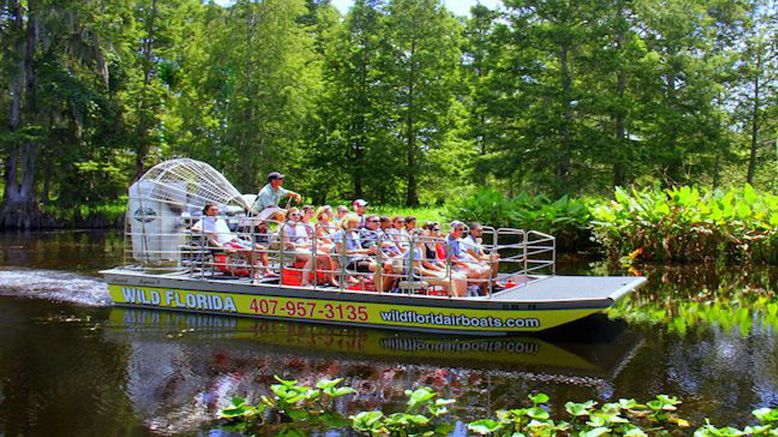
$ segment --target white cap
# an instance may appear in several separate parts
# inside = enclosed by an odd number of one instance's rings
[[[357,199],[352,202],[353,205],[364,206],[365,206],[369,203],[363,199]]]
[[[283,209],[276,206],[273,206],[263,209],[257,216],[258,219],[264,221],[269,219],[279,213],[283,214],[287,211]]]

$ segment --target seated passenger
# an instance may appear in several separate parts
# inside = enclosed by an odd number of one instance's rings
[[[363,249],[373,245],[378,245],[382,250],[382,255],[393,258],[399,256],[402,252],[398,246],[389,238],[385,236],[383,232],[380,228],[380,217],[373,215],[367,217],[365,223],[365,227],[360,230],[360,239]]]
[[[391,263],[387,262],[382,262],[382,269],[385,273],[383,276],[379,271],[379,265],[369,256],[377,254],[379,250],[377,244],[367,245],[367,248],[362,244],[361,237],[358,227],[360,220],[356,214],[348,214],[341,221],[342,232],[339,235],[336,242],[337,252],[345,257],[346,267],[349,270],[361,273],[366,273],[370,272],[374,273],[373,278],[376,290],[388,291],[392,289],[394,284],[394,278],[390,275],[394,272]]]
[[[429,262],[440,266],[445,269],[445,247],[444,240],[440,233],[440,227],[438,223],[433,221],[429,221],[424,224],[422,231],[427,237],[425,244],[426,258]]]
[[[391,219],[392,226],[384,231],[403,253],[410,247],[410,235],[405,228],[405,219],[401,216],[396,216]]]
[[[351,203],[354,209],[354,213],[359,217],[359,228],[365,227],[366,219],[367,218],[366,214],[368,202],[363,199],[356,199]]]
[[[313,239],[315,233],[314,226],[312,220],[315,215],[315,208],[311,205],[305,205],[301,207],[302,218],[301,216],[301,223],[305,226],[305,230],[307,234],[309,239]]]
[[[337,230],[337,227],[331,223],[332,213],[331,207],[327,206],[322,206],[316,210],[316,216],[317,222],[315,226],[315,234],[318,239],[317,241],[317,245],[323,252],[330,252],[334,247],[334,240],[333,238]]]
[[[482,237],[483,229],[481,224],[477,222],[472,222],[469,226],[469,231],[467,236],[461,240],[463,247],[470,256],[484,265],[488,265],[491,270],[491,274],[492,278],[496,278],[498,273],[499,265],[499,254],[495,251],[488,253],[483,249],[482,242]]]
[[[193,226],[193,231],[202,231],[211,245],[220,248],[231,250],[239,251],[245,255],[248,262],[255,265],[255,251],[258,251],[263,267],[264,273],[269,275],[268,265],[268,261],[265,247],[247,240],[240,239],[236,234],[232,233],[224,219],[217,217],[218,213],[218,207],[214,204],[208,202],[203,209],[203,216],[200,223]]]
[[[313,267],[313,248],[312,241],[308,236],[305,225],[301,222],[302,215],[297,208],[292,207],[287,212],[286,217],[286,221],[280,228],[281,241],[285,249],[293,253],[296,260],[305,262],[302,273],[301,286],[310,286],[310,274]],[[326,271],[332,271],[332,264],[329,255],[317,251],[316,256],[317,268]],[[333,274],[327,274],[327,281],[333,285],[338,286]]]
[[[348,209],[345,205],[340,205],[336,207],[336,216],[334,219],[335,222],[338,223],[348,214]]]
[[[428,236],[420,236],[414,243],[414,249],[407,252],[407,259],[406,263],[409,279],[420,280],[424,281],[434,286],[439,286],[443,288],[449,296],[461,297],[466,296],[467,290],[467,278],[466,274],[452,270],[448,275],[444,267],[431,263],[426,257],[426,250],[425,244],[429,238]]]
[[[475,259],[470,256],[463,248],[461,238],[463,234],[465,226],[461,221],[453,221],[450,225],[450,231],[445,240],[447,251],[447,261],[450,261],[453,268],[466,272],[468,278],[476,285],[480,288],[482,295],[487,295],[488,279],[490,276],[491,267],[482,265]]]
[[[393,227],[391,219],[387,216],[382,216],[379,218],[380,222],[380,227],[381,231],[385,233],[387,230]]]
[[[420,234],[422,230],[416,227],[417,223],[417,220],[415,216],[408,216],[406,217],[405,218],[405,228],[406,232],[410,235]]]

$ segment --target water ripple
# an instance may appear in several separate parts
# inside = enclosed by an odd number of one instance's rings
[[[51,270],[0,270],[0,295],[19,296],[74,303],[89,306],[106,306],[112,303],[105,283],[100,280],[67,272]]]

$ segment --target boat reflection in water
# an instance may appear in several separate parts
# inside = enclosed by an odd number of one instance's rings
[[[643,342],[621,324],[603,319],[587,319],[558,331],[536,337],[506,337],[498,338],[437,336],[264,320],[114,307],[110,311],[110,326],[105,330],[110,340],[128,344],[128,391],[136,411],[154,431],[176,433],[196,429],[209,420],[236,394],[253,400],[267,394],[274,375],[294,378],[310,384],[321,378],[346,377],[345,384],[356,388],[360,394],[347,404],[340,405],[345,415],[355,409],[372,408],[401,401],[404,389],[419,385],[431,386],[445,395],[463,399],[469,411],[490,408],[501,402],[490,391],[505,378],[561,385],[609,386]]]

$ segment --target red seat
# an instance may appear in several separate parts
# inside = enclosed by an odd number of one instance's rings
[[[281,275],[281,282],[283,285],[296,286],[300,286],[302,281],[302,270],[305,265],[305,261],[297,261],[290,267],[283,267]],[[317,275],[317,283],[320,284],[326,283],[326,273],[318,270]],[[313,272],[309,272],[309,282],[313,283]]]
[[[237,258],[228,253],[214,253],[213,258],[214,266],[216,270],[222,273],[234,276],[250,276],[250,271],[245,264],[237,264]]]
[[[371,280],[369,281],[362,281],[358,283],[351,285],[347,288],[348,290],[359,291],[376,291],[374,282]]]

